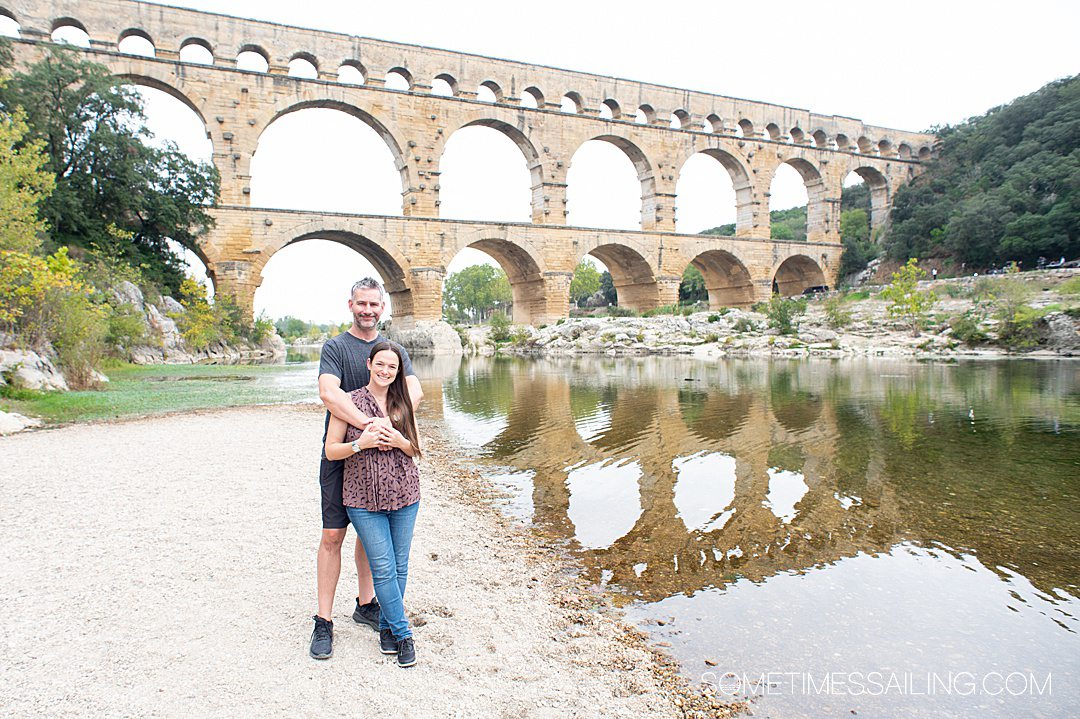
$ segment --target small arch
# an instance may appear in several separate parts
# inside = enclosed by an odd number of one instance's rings
[[[531,109],[538,109],[543,107],[545,101],[543,93],[539,89],[534,86],[530,86],[523,91],[520,102],[521,106]]]
[[[774,141],[781,142],[785,141],[782,133],[779,127],[775,122],[767,124],[765,129],[769,136]]]
[[[4,8],[0,7],[0,36],[14,38],[18,39],[21,35],[21,27],[17,19],[12,12]]]
[[[123,31],[120,35],[117,47],[118,51],[124,54],[153,58],[156,54],[156,50],[153,42],[149,35],[141,29],[132,28]]]
[[[722,119],[717,114],[713,113],[707,116],[703,122],[703,128],[705,132],[710,132],[720,134],[725,132],[725,127]]]
[[[860,136],[857,141],[857,146],[860,153],[863,154],[870,155],[874,154],[874,145],[870,139],[865,136]]]
[[[691,117],[689,113],[683,109],[676,109],[671,113],[670,126],[673,129],[690,129]]]
[[[652,125],[656,123],[657,117],[655,109],[650,104],[643,104],[639,106],[636,114],[635,121],[637,124]]]
[[[208,65],[213,65],[214,61],[213,50],[209,42],[204,39],[195,37],[185,39],[181,45],[179,53],[179,58],[181,62],[193,64]]]
[[[699,254],[689,263],[701,272],[708,292],[710,309],[718,309],[724,307],[748,306],[754,302],[753,283],[748,269],[735,255],[723,250],[710,250]]]
[[[391,90],[402,91],[410,91],[413,87],[413,78],[411,73],[406,69],[402,67],[393,67],[386,74],[384,82],[384,88]]]
[[[561,101],[561,112],[569,114],[581,114],[583,107],[583,101],[581,95],[573,90],[565,94]]]
[[[928,160],[932,158],[932,149],[928,146],[922,146],[918,152],[918,156],[920,160]]]
[[[835,141],[838,148],[843,151],[848,151],[852,149],[852,144],[850,138],[844,134],[836,134]]]
[[[898,154],[899,158],[907,160],[912,158],[913,154],[912,149],[910,145],[906,143],[900,143],[898,147]]]
[[[266,50],[256,45],[245,45],[241,49],[236,58],[236,69],[244,71],[266,73],[269,71],[269,55]]]
[[[789,129],[789,135],[793,143],[797,144],[801,144],[805,142],[805,134],[802,129],[797,126]]]
[[[817,147],[822,148],[829,148],[830,146],[829,138],[824,131],[819,129],[812,134],[812,137]]]
[[[619,120],[622,116],[621,108],[618,102],[612,98],[608,98],[601,103],[600,110],[600,117],[604,119]]]
[[[303,79],[318,79],[319,73],[317,61],[315,57],[308,53],[296,53],[290,60],[288,64],[288,76]]]
[[[367,78],[366,71],[361,63],[355,60],[350,59],[342,62],[338,68],[337,73],[338,82],[345,84],[358,85],[365,85]]]
[[[774,271],[772,283],[774,291],[784,297],[799,296],[807,288],[826,284],[825,274],[817,262],[805,255],[795,255],[785,259]]]
[[[753,123],[748,119],[743,118],[738,123],[739,132],[741,137],[748,138],[754,137],[756,133]]]
[[[503,91],[499,84],[491,80],[486,80],[478,85],[477,95],[477,99],[483,102],[496,103],[501,103],[504,99]]]
[[[91,47],[90,37],[84,25],[74,18],[66,17],[57,19],[53,23],[50,37],[53,42],[72,45],[88,49]]]
[[[447,73],[441,73],[433,78],[431,90],[432,95],[444,97],[455,97],[458,93],[458,82],[453,76]]]
[[[881,156],[890,156],[894,154],[893,145],[891,141],[887,139],[882,139],[878,144],[878,151]]]

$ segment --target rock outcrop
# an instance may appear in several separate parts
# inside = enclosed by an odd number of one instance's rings
[[[416,323],[414,327],[406,330],[398,329],[392,326],[383,333],[387,338],[397,342],[407,349],[410,355],[436,356],[445,355],[459,355],[463,352],[461,339],[456,330],[447,323],[442,321],[421,321]]]

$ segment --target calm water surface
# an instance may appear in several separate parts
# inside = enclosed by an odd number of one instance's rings
[[[429,405],[487,465],[489,478],[506,491],[505,509],[575,552],[587,579],[616,593],[629,616],[678,658],[688,678],[715,684],[726,695],[752,699],[755,716],[818,717],[1063,717],[1080,715],[1080,504],[1080,363],[1022,361],[950,365],[884,361],[702,362],[681,359],[418,362]]]

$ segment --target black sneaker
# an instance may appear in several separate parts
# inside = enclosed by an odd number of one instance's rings
[[[412,637],[408,637],[397,642],[398,667],[411,667],[416,664],[416,656],[415,652],[414,641]]]
[[[371,602],[361,605],[356,597],[356,607],[353,614],[353,618],[356,623],[365,624],[375,631],[379,631],[380,606],[377,599],[373,598]]]
[[[391,630],[387,628],[379,630],[380,650],[383,655],[393,655],[398,653],[398,646]]]
[[[316,614],[314,617],[315,625],[311,640],[309,652],[312,657],[319,660],[327,659],[331,657],[333,652],[333,622],[326,620]]]

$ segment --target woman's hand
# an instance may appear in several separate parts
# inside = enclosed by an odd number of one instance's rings
[[[381,431],[381,426],[371,422],[365,428],[357,440],[357,444],[363,450],[378,447],[380,444]]]
[[[379,427],[379,441],[380,447],[401,449],[404,451],[411,449],[411,444],[407,438],[399,431],[392,427]]]

